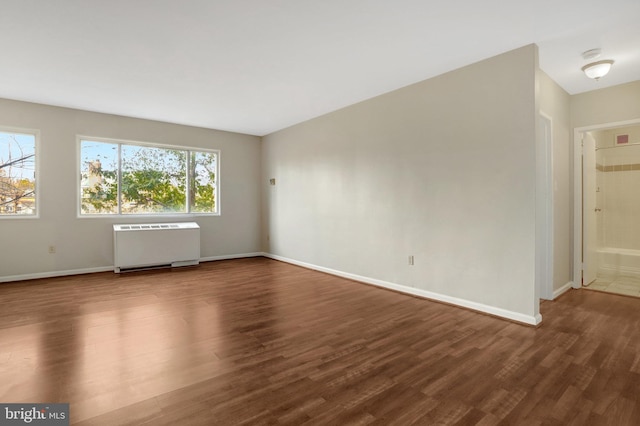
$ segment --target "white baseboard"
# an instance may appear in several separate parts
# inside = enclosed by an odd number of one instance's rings
[[[52,271],[37,273],[6,276],[0,276],[0,283],[7,282],[22,281],[35,279],[50,278],[65,276],[79,275],[102,272],[114,271],[114,266],[102,266],[104,267],[87,268],[58,271]],[[245,253],[228,255],[205,257],[200,259],[201,262],[242,258],[264,256],[265,254],[261,252],[255,252],[251,253]]]
[[[54,271],[50,271],[38,273],[16,275],[10,276],[4,276],[0,277],[0,283],[5,282],[21,281],[37,279],[50,278],[65,276],[77,275],[101,272],[113,271],[114,267],[112,266],[105,266],[103,267],[87,268],[70,270]]]
[[[555,299],[569,290],[573,288],[574,283],[571,281],[561,287],[553,291],[553,299],[551,300],[555,300]]]
[[[265,256],[265,253],[261,252],[253,252],[251,253],[247,253],[227,255],[216,256],[204,257],[199,260],[202,262],[224,260],[244,258]]]
[[[531,316],[471,301],[398,284],[340,271],[303,262],[281,256],[263,252],[263,256],[288,263],[349,279],[389,289],[396,291],[466,308],[476,311],[530,325],[538,325],[542,320],[542,315]]]

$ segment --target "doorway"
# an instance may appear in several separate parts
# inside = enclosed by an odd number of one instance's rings
[[[640,297],[640,155],[640,119],[624,122],[576,129],[574,135],[574,287],[590,289]]]

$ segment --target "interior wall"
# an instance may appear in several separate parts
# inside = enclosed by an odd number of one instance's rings
[[[571,105],[572,127],[577,128],[640,119],[640,80],[634,82],[578,94],[571,96]]]
[[[626,126],[600,130],[591,132],[596,141],[596,147],[601,148],[620,146],[625,147],[625,145],[640,144],[640,124],[635,126]],[[619,145],[616,142],[616,135],[628,135],[628,140],[627,144]]]
[[[530,45],[349,107],[263,137],[263,214],[264,250],[280,257],[356,275],[492,307],[536,321],[539,313],[535,287],[535,144],[537,47]],[[414,266],[408,264],[408,256],[414,256]]]
[[[38,191],[39,195],[39,218],[0,218],[0,231],[2,242],[0,249],[0,281],[35,275],[89,270],[113,267],[112,223],[160,222],[170,220],[196,221],[201,226],[201,254],[203,258],[260,252],[260,138],[252,136],[50,106],[0,99],[0,125],[40,130],[40,138]],[[78,172],[76,135],[81,135],[221,150],[220,167],[220,216],[123,217],[77,218],[77,176]],[[56,247],[56,254],[48,254],[50,244]]]
[[[545,73],[539,70],[540,92],[540,111],[550,117],[552,121],[552,138],[553,142],[552,153],[553,185],[553,287],[554,291],[560,290],[572,281],[572,210],[573,206],[571,181],[572,171],[572,143],[570,107],[571,96]]]

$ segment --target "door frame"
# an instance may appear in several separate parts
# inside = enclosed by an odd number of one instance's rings
[[[606,123],[596,125],[574,128],[573,149],[573,170],[574,192],[573,220],[574,224],[573,231],[573,288],[579,289],[583,286],[582,281],[582,273],[583,267],[582,263],[583,245],[583,209],[582,205],[583,193],[582,175],[583,171],[582,160],[582,134],[586,132],[611,129],[613,128],[640,125],[640,118],[637,119]]]

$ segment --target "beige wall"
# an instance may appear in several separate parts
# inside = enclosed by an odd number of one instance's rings
[[[591,132],[596,142],[596,146],[599,148],[616,146],[616,135],[628,135],[629,137],[628,144],[640,144],[640,126],[625,126],[623,127],[618,127],[610,129],[595,131]]]
[[[537,47],[530,45],[352,106],[263,137],[263,226],[265,251],[289,259],[489,306],[532,319],[538,315],[538,301],[535,294],[535,140]],[[413,254],[416,264],[409,267],[407,257]],[[276,178],[276,186],[268,185],[269,178]]]
[[[572,132],[570,126],[570,95],[565,91],[545,73],[540,71],[539,75],[540,89],[540,111],[552,119],[552,131],[553,203],[553,252],[554,256],[553,267],[553,287],[556,291],[572,281],[572,210],[573,206],[572,191]]]
[[[128,222],[157,222],[169,219],[157,218],[77,218],[77,135],[83,135],[216,149],[221,150],[221,216],[172,217],[168,220],[195,220],[202,227],[201,254],[203,258],[256,252],[260,251],[260,194],[259,183],[260,157],[260,138],[246,135],[82,111],[0,99],[0,125],[40,130],[39,175],[40,219],[0,219],[0,280],[60,272],[88,271],[113,266],[112,224]],[[48,254],[48,245],[56,245],[56,254]]]
[[[616,86],[575,95],[571,96],[571,105],[572,127],[576,128],[639,119],[640,117],[640,80],[633,82]]]

